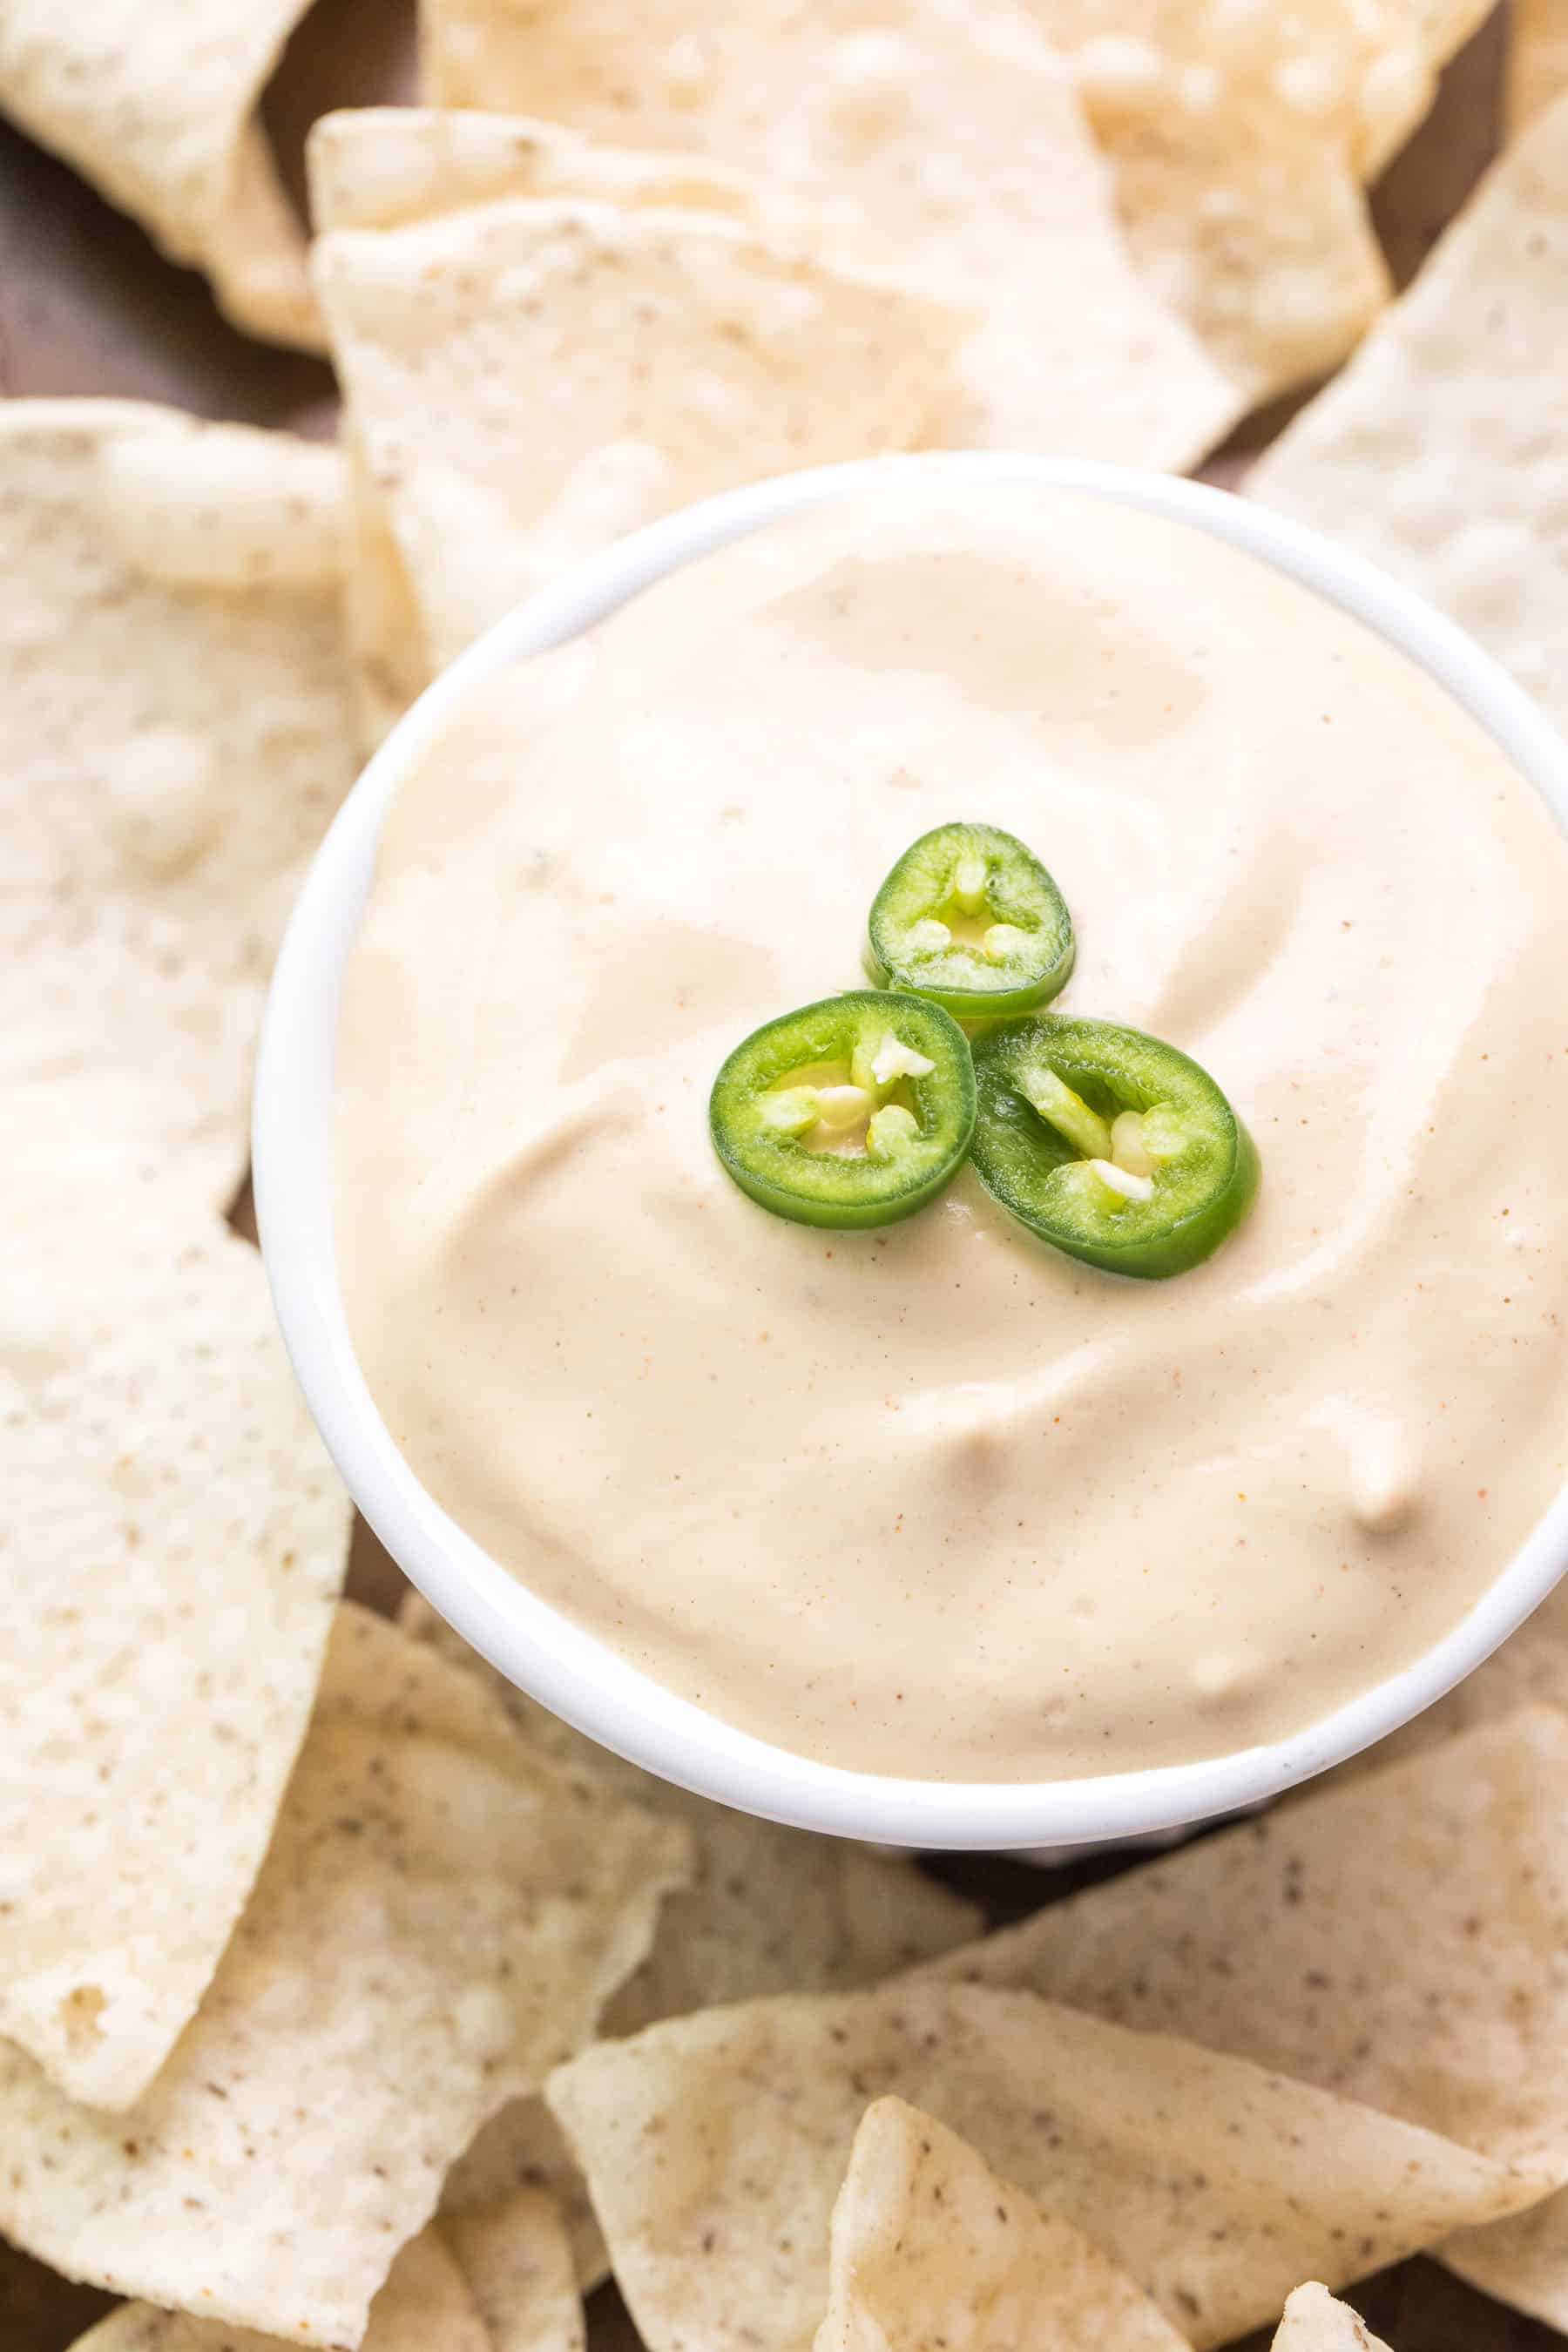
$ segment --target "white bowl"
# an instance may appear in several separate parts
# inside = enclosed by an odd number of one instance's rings
[[[1265,1800],[1377,1740],[1446,1693],[1513,1632],[1568,1568],[1568,1491],[1464,1620],[1416,1664],[1297,1736],[1199,1763],[1037,1784],[951,1783],[859,1774],[788,1752],[724,1724],[653,1682],[521,1585],[437,1506],[399,1452],[374,1406],[350,1342],[335,1265],[331,1150],[335,1034],[341,986],[373,876],[380,824],[403,776],[475,684],[583,632],[680,565],[794,510],[870,489],[890,498],[928,482],[1034,485],[1078,491],[1187,522],[1254,553],[1373,628],[1444,686],[1489,731],[1568,827],[1568,750],[1525,693],[1460,631],[1374,568],[1265,508],[1195,484],[1083,461],[1023,456],[952,455],[873,460],[775,478],[679,512],[584,562],[493,628],[432,686],[377,753],[341,812],[305,883],[279,960],[264,1028],[255,1099],[255,1190],[260,1238],[283,1334],[309,1403],[352,1493],[387,1549],[441,1614],[512,1682],[602,1745],[684,1788],[769,1819],[898,1846],[1004,1850],[1122,1840],[1198,1822]]]

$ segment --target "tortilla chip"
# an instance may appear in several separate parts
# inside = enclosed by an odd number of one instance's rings
[[[549,2196],[524,2190],[505,2202],[481,2211],[447,2217],[440,2224],[441,2235],[458,2261],[484,2326],[491,2352],[584,2352],[585,2330],[571,2250],[559,2208]]]
[[[830,2212],[866,2104],[891,2093],[939,2116],[1007,2179],[1089,2236],[1197,2346],[1215,2345],[1275,2315],[1303,2271],[1342,2283],[1441,2238],[1458,2217],[1496,2216],[1541,2195],[1541,2183],[1373,2111],[1168,2037],[1135,2034],[1031,1997],[961,1985],[904,1981],[865,1994],[773,1998],[654,2025],[632,2041],[601,2042],[552,2077],[547,2095],[584,2166],[622,2288],[649,2351],[807,2352],[827,2300]]]
[[[503,2342],[488,2332],[458,2262],[433,2229],[404,2246],[374,2302],[363,2340],[363,2352],[509,2352]],[[77,2341],[71,2352],[279,2352],[277,2339],[183,2314],[160,2311],[142,2302],[125,2305]]]
[[[115,2107],[143,2091],[201,1998],[255,1878],[308,1717],[347,1556],[349,1507],[310,1422],[279,1339],[259,1256],[212,1219],[176,1228],[109,1174],[96,1183],[90,1137],[79,1181],[61,1165],[72,1139],[39,1154],[34,1199],[18,1179],[35,1137],[9,1097],[0,1097],[0,1475],[8,1633],[0,1647],[0,1703],[7,1769],[0,1778],[0,2032],[24,2046],[74,2095]]]
[[[69,2105],[20,2053],[0,2052],[0,2229],[68,2274],[304,2344],[354,2345],[397,2248],[430,2218],[446,2168],[486,2116],[589,2038],[606,1995],[647,1950],[658,1902],[687,1869],[687,1839],[634,1809],[591,1804],[516,1747],[503,1769],[486,1696],[378,1619],[345,1605],[331,1644],[320,1703],[256,1890],[197,2015],[141,2103],[112,2119]]]
[[[1296,2289],[1287,2303],[1280,2326],[1274,2337],[1272,2352],[1388,2352],[1388,2347],[1373,2336],[1356,2312],[1333,2298],[1321,2284],[1312,2283]]]
[[[1568,483],[1558,419],[1566,388],[1554,357],[1568,337],[1568,98],[1542,117],[1494,170],[1402,300],[1393,309],[1347,370],[1279,438],[1247,482],[1249,493],[1321,529],[1379,562],[1470,630],[1561,722],[1568,719],[1568,674],[1560,654],[1568,631]]]
[[[0,808],[7,850],[0,896],[0,1071],[23,1138],[41,1120],[80,1135],[102,1178],[158,1178],[163,1208],[226,1210],[247,1166],[252,1047],[276,940],[303,868],[353,773],[353,727],[339,604],[342,480],[335,454],[282,435],[201,423],[166,409],[119,402],[19,401],[0,404]]]
[[[337,595],[340,478],[331,454],[289,439],[121,403],[20,402],[0,405],[0,1456],[10,1633],[0,1652],[0,1709],[11,1772],[0,1778],[0,2025],[76,2096],[113,2106],[141,2095],[197,2003],[256,1875],[307,1719],[346,1557],[347,1509],[284,1361],[258,1259],[218,1223],[246,1168],[251,1047],[278,927],[298,876],[352,772]]]
[[[713,0],[424,0],[426,93],[444,107],[504,108],[563,122],[611,142],[703,152],[763,181],[831,226],[830,254],[892,268],[911,287],[980,313],[931,436],[937,446],[1043,447],[1181,470],[1222,440],[1241,407],[1233,386],[1131,267],[1115,220],[1110,179],[1084,123],[1067,69],[1025,11],[1005,0],[752,0],[744,10]]]
[[[310,0],[91,0],[91,5],[60,6],[53,0],[8,0],[0,14],[0,107],[36,139],[65,157],[112,202],[137,218],[171,259],[205,269],[220,306],[236,324],[267,339],[319,350],[321,337],[309,287],[302,230],[280,181],[258,111],[261,95]]]
[[[1388,277],[1361,192],[1421,121],[1435,98],[1437,70],[1488,15],[1492,0],[1401,0],[1370,10],[1354,0],[1309,0],[1289,8],[1210,5],[1192,0],[1030,0],[1033,14],[1072,59],[1093,126],[1115,173],[1119,210],[1134,253],[1162,296],[1185,317],[1252,404],[1325,371],[1344,357],[1388,295]]]
[[[1052,2352],[1188,2352],[1186,2344],[1146,2295],[1078,2231],[997,2177],[978,2155],[932,2117],[892,2097],[869,2106],[855,2137],[849,2168],[831,2217],[828,2313],[816,2335],[815,2352],[992,2352],[996,2346],[1049,2345]]]
[[[684,502],[769,473],[914,444],[959,331],[952,315],[871,279],[796,258],[717,215],[584,201],[525,199],[486,205],[392,231],[332,231],[316,247],[315,269],[350,406],[353,437],[412,588],[426,670],[435,671],[561,568]]]
[[[1557,2195],[1518,2217],[1456,2235],[1440,2250],[1444,2264],[1471,2284],[1560,2330],[1568,2329],[1568,2195]]]
[[[1510,0],[1505,113],[1510,129],[1517,131],[1554,100],[1568,86],[1568,10],[1562,0]]]
[[[485,2124],[448,2173],[442,2191],[441,2211],[448,2220],[492,2210],[498,2200],[542,2191],[561,2215],[578,2290],[586,2295],[609,2274],[609,2256],[584,2181],[558,2124],[541,2097],[531,2096],[510,2102]]]
[[[516,197],[594,198],[612,203],[718,213],[744,225],[807,233],[809,224],[779,195],[745,175],[702,156],[599,144],[555,122],[497,114],[402,107],[338,110],[316,121],[308,143],[311,218],[318,234],[346,228],[391,230]]]

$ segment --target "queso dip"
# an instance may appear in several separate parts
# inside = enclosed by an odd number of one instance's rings
[[[916,1777],[1022,1781],[1193,1760],[1293,1733],[1420,1656],[1484,1591],[1568,1476],[1568,850],[1542,804],[1475,723],[1390,646],[1251,557],[1185,528],[1069,494],[942,485],[827,505],[683,569],[582,641],[476,690],[404,786],[387,824],[342,1015],[336,1158],[340,1251],[351,1330],[392,1435],[450,1515],[530,1587],[670,1688],[744,1729],[832,1764]],[[1042,858],[1073,910],[1079,961],[1056,1006],[1154,1032],[1212,1071],[1257,1142],[1263,1179],[1253,1213],[1209,1261],[1171,1281],[1132,1283],[1058,1255],[1004,1213],[966,1166],[931,1207],[880,1231],[824,1231],[771,1215],[730,1181],[709,1140],[709,1090],[731,1049],[773,1016],[865,982],[859,955],[877,885],[913,840],[955,818],[1006,828]]]

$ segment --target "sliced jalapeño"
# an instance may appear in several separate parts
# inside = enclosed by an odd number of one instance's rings
[[[868,919],[868,970],[879,983],[926,996],[960,1019],[1014,1014],[1037,1008],[1058,993],[1071,973],[1076,946],[1068,908],[1050,875],[1025,844],[993,824],[952,822],[923,835],[902,855],[879,889]]]
[[[1251,1138],[1215,1082],[1183,1052],[1137,1030],[1088,1018],[1045,1014],[999,1026],[974,1045],[978,1114],[973,1155],[976,1170],[989,1192],[1030,1230],[1060,1251],[1098,1267],[1148,1280],[1182,1274],[1210,1256],[1246,1216],[1258,1191],[1260,1163]]]
[[[727,1172],[754,1201],[779,1216],[816,1226],[866,1228],[894,1222],[918,1211],[947,1183],[968,1154],[975,1120],[974,1075],[968,1042],[951,1016],[928,1001],[883,991],[860,991],[831,997],[765,1024],[728,1055],[713,1086],[710,1108],[712,1142]]]

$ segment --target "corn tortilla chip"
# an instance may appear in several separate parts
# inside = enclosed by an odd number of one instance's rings
[[[1542,2194],[1541,2183],[1373,2111],[1166,2036],[1135,2034],[1024,1994],[909,1980],[866,1994],[773,1998],[655,2025],[631,2041],[601,2042],[552,2077],[547,2095],[587,2172],[620,2284],[650,2352],[792,2352],[810,2346],[827,2300],[830,2211],[867,2103],[894,2094],[947,2123],[1004,2176],[1089,2235],[1197,2346],[1215,2345],[1275,2315],[1304,2270],[1341,2284],[1445,2235],[1457,2216],[1489,2218]]]
[[[285,436],[199,422],[136,403],[40,401],[0,404],[0,799],[6,848],[0,899],[0,1067],[23,1136],[41,1119],[91,1138],[102,1170],[159,1178],[164,1207],[226,1210],[247,1166],[251,1049],[276,940],[303,868],[353,772],[353,727],[339,604],[342,485],[336,455]]]
[[[1542,2150],[1568,2158],[1568,1717],[1535,1706],[1386,1769],[1293,1803],[1081,1894],[1004,1933],[928,1965],[932,1974],[1028,1990],[1136,2028],[1173,2032],[1359,2100],[1504,2159]]]
[[[503,1769],[485,1695],[381,1621],[345,1605],[334,1632],[319,1705],[256,1890],[197,2014],[148,2093],[130,2112],[109,2118],[67,2102],[21,2053],[0,2054],[0,2229],[68,2275],[308,2345],[355,2346],[395,2252],[430,2219],[447,2167],[486,2116],[589,2037],[607,1993],[646,1952],[659,1899],[687,1869],[686,1837],[634,1809],[591,1805],[518,1748]]]
[[[953,315],[877,281],[798,258],[717,215],[586,200],[524,199],[489,205],[392,231],[333,231],[317,244],[314,269],[346,391],[355,444],[412,587],[427,668],[436,669],[564,565],[686,501],[772,472],[916,443],[959,331]]]
[[[75,1139],[44,1130],[32,1198],[18,1175],[41,1139],[10,1097],[0,1122],[0,1480],[5,1496],[0,1556],[9,1607],[0,1672],[0,2028],[78,2098],[123,2106],[145,2089],[202,1996],[255,1878],[308,1717],[347,1558],[349,1505],[306,1414],[279,1339],[258,1254],[211,1217],[178,1226],[99,1168],[90,1135],[74,1181],[67,1167]]]
[[[1568,685],[1561,651],[1568,632],[1568,457],[1560,421],[1565,388],[1554,359],[1568,335],[1568,98],[1544,114],[1494,170],[1415,281],[1342,374],[1281,436],[1248,479],[1248,492],[1364,552],[1467,626],[1560,721],[1568,720]]]
[[[341,228],[395,229],[521,195],[539,197],[592,197],[614,203],[719,213],[744,224],[809,234],[809,217],[753,179],[701,155],[602,145],[557,123],[499,114],[403,107],[339,110],[314,124],[308,143],[311,218],[319,235]]]
[[[1395,0],[1370,9],[1356,0],[1312,0],[1288,7],[1170,0],[1029,0],[1034,16],[1071,58],[1093,126],[1114,170],[1121,218],[1144,271],[1253,404],[1322,372],[1344,356],[1387,296],[1388,278],[1361,191],[1429,110],[1439,68],[1489,11],[1490,0]]]
[[[979,312],[931,436],[938,446],[1038,447],[1181,469],[1221,440],[1240,410],[1234,388],[1131,267],[1113,216],[1110,180],[1083,123],[1068,72],[1023,7],[1003,0],[758,0],[741,11],[718,0],[645,0],[631,13],[617,0],[424,0],[426,93],[443,107],[511,108],[627,145],[700,149],[818,214],[833,234],[827,251],[889,268],[933,297]]]
[[[992,2352],[996,2346],[1049,2345],[1052,2352],[1186,2352],[1186,2343],[1152,2301],[1079,2231],[999,2179],[973,2150],[933,2118],[894,2097],[869,2106],[856,2134],[848,2172],[831,2217],[828,2312],[816,2337],[815,2352]]]
[[[1289,2298],[1279,2327],[1274,2338],[1272,2352],[1388,2352],[1388,2347],[1373,2336],[1354,2310],[1332,2297],[1321,2284],[1311,2283],[1296,2289]]]
[[[363,2352],[506,2352],[503,2345],[488,2331],[460,2266],[437,2232],[431,2229],[404,2246],[374,2302],[363,2340]],[[78,2341],[71,2352],[278,2352],[278,2339],[184,2314],[162,2311],[142,2302],[124,2305]]]
[[[1514,2218],[1459,2233],[1444,2245],[1440,2256],[1448,2268],[1481,2290],[1562,2331],[1568,2330],[1568,2197],[1558,2195]]]
[[[442,2215],[454,2219],[491,2210],[497,2201],[518,2194],[544,2193],[562,2216],[575,2279],[583,2294],[590,2292],[609,2274],[609,2258],[584,2180],[558,2125],[542,2097],[531,2096],[510,2102],[485,2124],[448,2173],[442,2192]]]
[[[1552,102],[1568,86],[1568,9],[1562,0],[1512,0],[1508,52],[1506,104],[1509,125],[1516,131]]]
[[[455,115],[414,109],[374,109],[334,113],[314,126],[309,146],[312,217],[321,233],[345,228],[389,231],[521,196],[591,197],[624,205],[698,209],[759,225],[767,208],[753,184],[700,159],[599,148],[558,126],[478,113]],[[352,421],[345,434],[355,533],[345,589],[363,741],[378,742],[439,667],[388,507],[383,504]]]
[[[117,205],[137,217],[170,258],[205,269],[220,305],[237,325],[271,340],[319,349],[320,337],[308,282],[303,234],[280,180],[258,113],[261,94],[310,0],[79,0],[66,7],[48,0],[8,0],[0,14],[0,107],[36,139],[61,154]]]
[[[585,2330],[571,2248],[559,2208],[549,2196],[527,2189],[485,2210],[447,2217],[440,2224],[440,2235],[457,2259],[485,2328],[491,2352],[583,2352]]]
[[[607,1801],[636,1803],[686,1826],[694,1842],[695,1869],[691,1885],[666,1901],[650,1956],[607,2005],[603,2030],[626,2034],[658,2018],[772,1992],[851,1990],[962,1943],[980,1927],[980,1913],[902,1859],[765,1822],[709,1802],[627,1763],[577,1733],[494,1672],[416,1594],[405,1602],[402,1622],[421,1641],[484,1685],[532,1753]],[[553,2118],[541,2101],[518,2101],[491,2120],[450,2175],[443,2200],[448,2209],[487,2204],[524,2184],[547,2187],[563,2206],[584,2286],[595,2284],[608,2265],[584,2185]]]
[[[0,902],[0,1465],[7,1502],[0,1537],[13,1612],[0,1662],[0,1716],[11,1772],[0,1781],[0,2025],[77,2098],[123,2105],[145,2089],[201,1996],[255,1876],[308,1716],[346,1555],[347,1510],[284,1361],[257,1255],[218,1223],[246,1166],[250,1053],[276,931],[298,875],[352,772],[337,591],[340,477],[330,451],[126,403],[15,402],[0,406],[0,797],[6,845]]]

